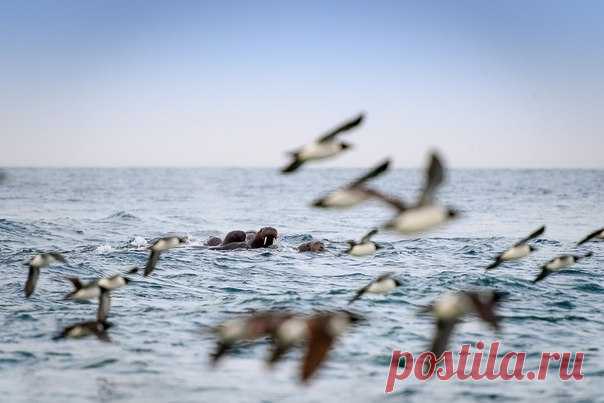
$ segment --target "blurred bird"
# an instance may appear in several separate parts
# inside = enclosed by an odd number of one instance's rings
[[[558,272],[573,265],[579,261],[585,258],[591,257],[593,255],[591,251],[582,256],[572,255],[562,255],[554,258],[541,267],[541,271],[537,277],[533,281],[534,284],[542,280],[551,274]]]
[[[488,291],[464,291],[452,293],[446,293],[429,306],[424,308],[422,311],[431,313],[434,317],[436,321],[436,328],[430,350],[435,356],[438,361],[427,364],[436,365],[443,352],[445,352],[454,329],[464,316],[471,313],[477,314],[480,319],[486,322],[496,330],[499,330],[499,320],[495,314],[495,310],[505,294],[497,291],[490,290]]]
[[[372,237],[378,233],[378,229],[372,229],[357,242],[353,240],[348,240],[347,242],[349,246],[348,250],[345,252],[353,256],[365,256],[370,255],[374,253],[379,249],[381,249],[381,246],[371,240]]]
[[[325,360],[335,340],[343,334],[348,328],[363,318],[353,313],[345,311],[319,313],[305,319],[295,316],[281,323],[273,333],[273,350],[268,363],[273,364],[280,359],[288,349],[295,345],[302,343],[306,343],[306,349],[302,363],[301,374],[301,382],[307,382]]]
[[[353,207],[375,196],[375,194],[369,190],[365,188],[365,184],[370,180],[379,176],[388,170],[390,163],[389,158],[372,169],[364,175],[343,187],[313,202],[313,207],[328,208],[348,208]]]
[[[93,282],[83,286],[79,290],[88,289],[87,294],[81,293],[78,299],[93,299],[94,292],[98,292],[98,305],[96,321],[81,322],[64,328],[62,332],[54,338],[56,340],[64,338],[79,338],[94,335],[100,340],[108,342],[111,341],[106,331],[112,324],[106,321],[109,313],[111,301],[110,296],[110,290],[98,285]],[[74,284],[74,278],[69,278]],[[89,298],[84,298],[85,296]]]
[[[54,263],[58,262],[63,263],[67,263],[63,256],[59,253],[53,252],[49,252],[47,253],[41,253],[31,258],[28,264],[29,270],[28,277],[25,286],[25,295],[28,299],[32,295],[34,291],[38,281],[40,273],[40,269],[48,266]]]
[[[144,277],[148,276],[154,271],[156,266],[159,259],[160,253],[169,249],[177,247],[182,245],[187,242],[187,238],[178,236],[169,236],[155,240],[149,248],[150,254],[148,261],[144,269]]]
[[[66,278],[71,282],[74,287],[74,290],[66,295],[65,299],[87,300],[97,298],[100,296],[100,286],[110,291],[125,286],[130,282],[130,279],[119,274],[115,274],[115,275],[98,279],[87,283],[82,283],[80,279],[76,277],[70,277]]]
[[[532,252],[536,250],[536,248],[528,244],[529,241],[543,234],[545,230],[545,226],[542,226],[528,236],[523,239],[519,241],[510,248],[498,255],[493,263],[486,268],[486,270],[490,270],[495,268],[504,262],[508,261],[515,260],[528,256]]]
[[[604,240],[604,228],[601,228],[597,230],[588,235],[580,241],[576,245],[581,245],[589,241],[594,240]]]
[[[289,153],[293,159],[290,164],[281,170],[282,173],[287,174],[295,171],[306,162],[311,161],[329,158],[339,154],[352,146],[347,143],[337,141],[337,135],[344,132],[348,131],[357,126],[363,121],[365,115],[361,114],[359,116],[343,124],[318,138],[314,143],[306,145],[299,149]]]
[[[425,183],[418,201],[413,205],[409,206],[397,199],[383,194],[379,192],[372,191],[376,196],[398,211],[398,215],[384,225],[384,228],[397,231],[403,234],[412,234],[425,231],[444,223],[454,218],[458,215],[456,211],[450,208],[434,203],[434,195],[437,189],[443,182],[445,177],[444,173],[444,169],[439,157],[435,152],[430,155],[430,161],[426,170],[426,175]]]
[[[210,355],[212,365],[215,365],[221,358],[225,354],[237,343],[253,341],[273,334],[278,325],[294,315],[288,312],[268,311],[266,312],[258,312],[246,317],[242,317],[228,320],[214,328],[213,331],[218,339],[216,351]]]
[[[106,342],[112,341],[106,331],[114,325],[108,322],[88,321],[90,322],[82,322],[71,325],[63,329],[61,333],[53,339],[57,340],[65,338],[80,338],[92,335],[94,335],[100,340]]]
[[[348,303],[351,304],[360,298],[366,293],[377,294],[384,294],[389,292],[402,285],[400,281],[392,277],[393,272],[388,272],[381,275],[372,281],[364,287],[358,290],[356,294]]]

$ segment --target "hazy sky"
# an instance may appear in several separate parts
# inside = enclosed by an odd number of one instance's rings
[[[314,139],[321,132],[362,111],[368,112],[365,125],[347,138],[358,147],[327,166],[365,166],[391,155],[399,168],[422,164],[427,149],[438,148],[452,167],[604,167],[604,1],[343,1],[214,1],[5,1],[0,2],[0,166],[273,166],[285,163],[284,151]]]

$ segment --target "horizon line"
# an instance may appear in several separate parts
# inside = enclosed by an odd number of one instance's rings
[[[243,165],[239,166],[231,165],[115,165],[111,166],[107,165],[41,165],[37,166],[33,165],[9,165],[7,166],[0,166],[0,170],[23,169],[272,169],[279,170],[280,166],[254,165]],[[525,167],[521,166],[507,167],[496,166],[492,167],[478,166],[458,166],[454,167],[447,167],[447,169],[455,170],[459,169],[468,170],[604,170],[604,166],[598,167],[574,167],[570,166],[558,167],[554,166],[532,167]],[[309,170],[346,169],[368,169],[371,167],[363,166],[334,166],[328,167],[313,166],[305,168]],[[391,168],[393,170],[400,170],[423,169],[423,166],[400,166]]]

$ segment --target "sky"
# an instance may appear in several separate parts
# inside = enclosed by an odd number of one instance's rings
[[[429,150],[438,149],[451,167],[510,168],[604,168],[604,1],[343,1],[128,1],[4,0],[0,4],[0,166],[282,166],[287,160],[285,152],[311,141],[323,132],[362,111],[367,115],[362,127],[345,135],[355,148],[332,161],[320,162],[316,166],[369,167],[389,155],[398,167],[414,167],[424,163]]]

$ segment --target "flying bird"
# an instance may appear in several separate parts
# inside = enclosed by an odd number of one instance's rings
[[[174,248],[186,243],[187,239],[186,237],[172,236],[167,237],[159,238],[149,247],[150,255],[147,263],[144,269],[144,276],[147,277],[154,271],[156,266],[159,259],[160,253],[169,249]]]
[[[49,252],[47,253],[41,253],[31,258],[28,264],[29,270],[28,277],[25,286],[25,295],[28,299],[32,295],[34,291],[38,281],[40,273],[40,269],[48,266],[54,263],[58,262],[63,263],[67,263],[63,256],[59,253],[53,252]]]
[[[100,340],[106,342],[110,342],[111,340],[107,332],[108,329],[114,325],[108,322],[89,321],[87,322],[82,322],[71,325],[64,328],[59,335],[53,338],[56,340],[67,338],[79,338],[94,335]]]
[[[289,164],[280,171],[285,174],[293,172],[305,163],[309,161],[320,160],[332,157],[339,154],[345,150],[351,148],[350,144],[343,142],[337,140],[338,134],[348,131],[358,126],[364,120],[364,115],[360,114],[358,117],[346,122],[334,129],[318,138],[315,142],[304,146],[297,150],[290,152],[292,160]]]
[[[216,351],[209,355],[213,366],[237,343],[254,341],[263,337],[271,336],[279,324],[293,316],[293,314],[286,312],[269,311],[255,313],[249,316],[228,320],[212,329],[218,340]]]
[[[537,237],[543,234],[545,230],[545,226],[542,226],[526,237],[516,243],[510,248],[500,254],[496,257],[494,262],[485,269],[490,270],[495,268],[504,262],[508,261],[515,260],[528,256],[532,252],[536,250],[536,248],[528,244],[528,242]]]
[[[313,207],[326,208],[348,208],[353,207],[375,196],[373,192],[366,188],[366,183],[371,179],[378,177],[388,170],[391,161],[387,159],[362,176],[356,179],[352,182],[341,188],[334,191],[312,203]]]
[[[436,153],[431,153],[430,160],[426,172],[425,182],[419,200],[413,205],[407,205],[403,202],[393,197],[385,195],[380,192],[372,191],[377,197],[392,207],[396,209],[397,215],[391,220],[384,225],[384,229],[394,230],[404,234],[412,234],[425,231],[442,224],[456,217],[458,214],[454,209],[437,204],[434,199],[434,195],[439,186],[443,183],[445,176],[444,168],[440,159]]]
[[[452,293],[446,293],[429,306],[424,308],[422,311],[432,313],[436,321],[436,327],[432,342],[429,351],[435,354],[437,361],[427,364],[431,365],[436,365],[444,352],[446,351],[449,341],[456,326],[465,315],[473,313],[497,330],[499,329],[499,319],[496,315],[495,310],[505,294],[497,291],[490,290],[488,291],[463,291]]]
[[[572,255],[562,255],[554,258],[541,267],[541,271],[537,277],[533,281],[533,283],[537,283],[545,278],[550,275],[558,272],[573,265],[579,261],[585,258],[591,257],[593,255],[591,251],[582,256]]]
[[[304,343],[306,348],[301,367],[301,382],[308,382],[311,377],[320,367],[326,359],[331,348],[336,340],[350,327],[363,318],[353,313],[345,311],[337,312],[325,312],[316,314],[306,319],[296,316],[290,318],[279,324],[272,335],[274,346],[272,354],[269,358],[269,364],[274,364],[289,348],[298,344]]]
[[[595,231],[588,235],[580,241],[576,245],[581,245],[589,241],[594,240],[604,240],[604,228],[602,228]]]
[[[349,246],[346,252],[347,253],[353,256],[365,256],[370,255],[374,253],[382,247],[370,239],[378,233],[378,229],[372,229],[366,234],[362,237],[360,241],[348,240],[347,242]]]
[[[90,288],[90,292],[85,295],[81,293],[78,299],[93,299],[92,286],[98,290],[98,305],[96,321],[81,322],[68,326],[58,335],[54,339],[56,340],[66,338],[79,338],[94,335],[101,341],[109,342],[111,341],[106,331],[113,325],[107,321],[111,303],[110,294],[110,290],[98,285],[93,282],[82,286],[80,289]],[[70,278],[73,284],[77,283],[76,278]],[[90,298],[83,298],[87,296]],[[77,294],[77,290],[74,292]]]
[[[388,293],[403,284],[400,281],[392,277],[393,272],[389,272],[381,275],[372,281],[364,287],[358,290],[354,297],[348,302],[351,304],[360,298],[365,294],[369,293],[374,294],[383,294]]]

